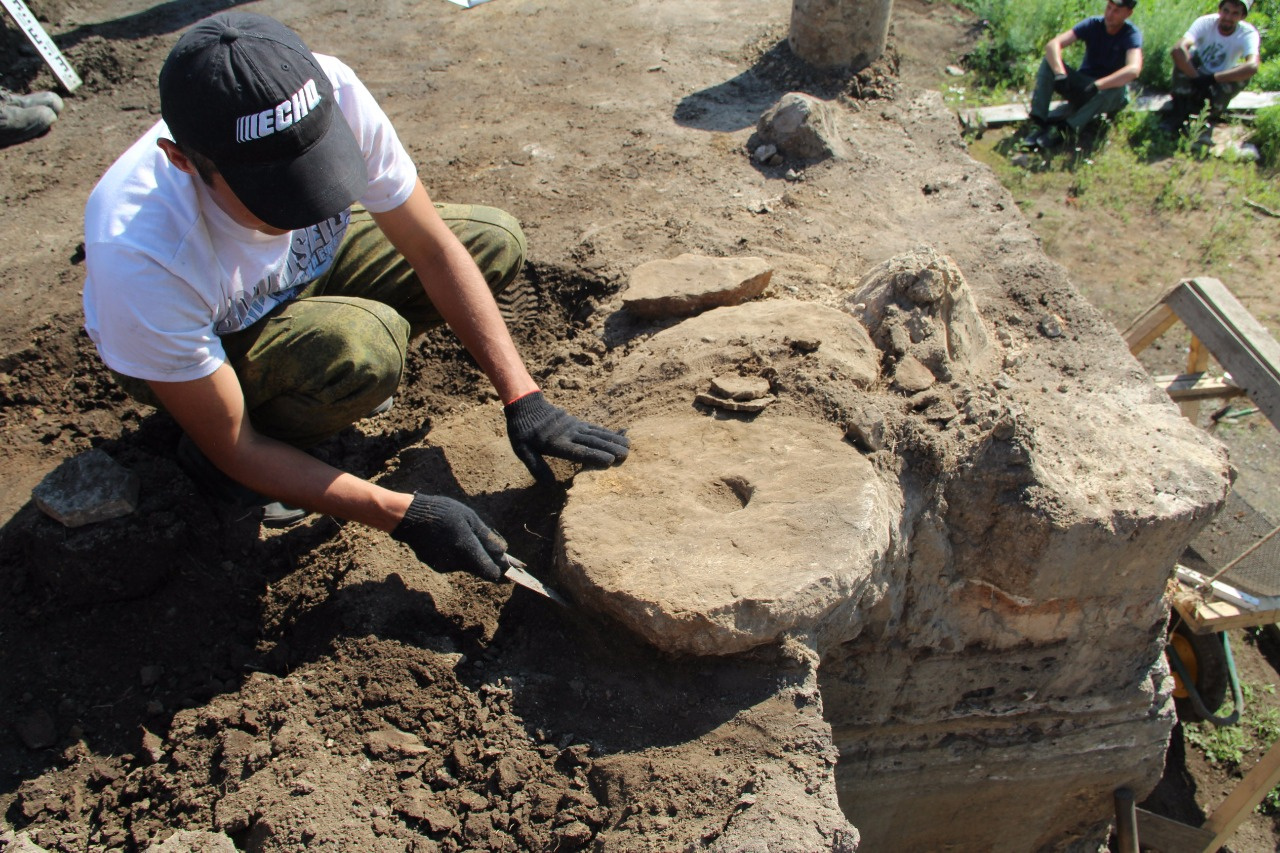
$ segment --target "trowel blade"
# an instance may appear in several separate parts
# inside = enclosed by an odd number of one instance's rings
[[[504,576],[515,583],[541,595],[564,607],[569,607],[568,601],[557,592],[521,567],[525,564],[508,555],[504,555],[504,560],[509,567],[504,571]]]

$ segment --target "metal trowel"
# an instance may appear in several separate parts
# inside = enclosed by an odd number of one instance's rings
[[[569,607],[568,601],[561,595],[526,570],[526,564],[509,554],[504,554],[498,562],[506,566],[503,575],[513,582],[551,600],[564,607]]]

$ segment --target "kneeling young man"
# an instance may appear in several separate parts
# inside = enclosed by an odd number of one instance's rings
[[[333,57],[313,55],[294,32],[270,17],[231,11],[199,22],[178,41],[162,68],[159,81],[162,119],[112,165],[93,191],[86,208],[85,325],[102,358],[128,392],[169,412],[185,432],[178,453],[188,473],[227,502],[259,507],[266,522],[288,523],[304,508],[367,524],[409,544],[420,559],[438,571],[466,570],[491,580],[500,579],[505,543],[470,508],[443,496],[392,491],[334,468],[303,451],[390,402],[401,377],[411,335],[446,321],[495,386],[505,406],[509,439],[516,454],[539,480],[553,478],[544,454],[598,466],[625,460],[629,441],[620,433],[584,422],[545,401],[516,350],[492,295],[515,279],[524,260],[524,237],[513,217],[492,208],[433,204],[386,115],[351,69]]]

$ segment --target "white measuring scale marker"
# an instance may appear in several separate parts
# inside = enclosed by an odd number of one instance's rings
[[[67,91],[71,92],[81,85],[81,79],[53,42],[22,0],[0,0],[0,2],[23,31]]]

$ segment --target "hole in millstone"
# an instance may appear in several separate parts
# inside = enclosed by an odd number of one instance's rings
[[[742,507],[746,507],[754,494],[755,488],[746,479],[739,477],[725,477],[722,481],[733,493],[740,502]]]
[[[739,476],[726,476],[708,482],[703,490],[702,498],[705,505],[716,512],[725,513],[735,512],[746,507],[756,489],[744,478]]]

